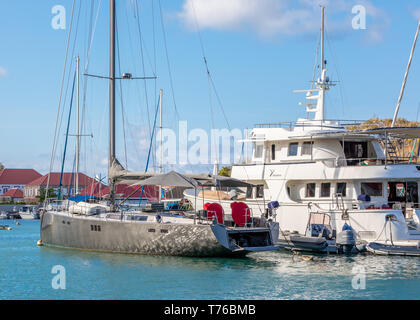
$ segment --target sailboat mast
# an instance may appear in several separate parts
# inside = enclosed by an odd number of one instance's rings
[[[80,142],[79,121],[79,73],[80,57],[77,57],[76,60],[77,83],[77,110],[76,141],[76,165],[75,190],[75,194],[77,195],[79,191],[79,162],[80,156],[79,158],[80,150]]]
[[[163,114],[162,105],[163,91],[164,90],[160,89],[160,98],[159,102],[160,106],[159,105],[160,111],[160,162],[159,169],[161,175],[163,171],[163,131],[162,133],[163,127]],[[159,203],[162,197],[162,186],[159,186]]]
[[[164,172],[163,171],[163,131],[162,133],[163,125],[163,114],[162,105],[163,91],[161,88],[160,93],[160,115],[160,167],[159,165],[160,173]]]
[[[110,0],[110,59],[109,82],[109,113],[110,121],[109,128],[110,132],[109,149],[109,165],[108,176],[110,177],[110,172],[112,168],[115,158],[115,92],[115,45],[116,15],[116,11],[115,0]],[[115,208],[115,181],[111,178],[109,178],[110,194],[109,192],[110,200],[110,208],[112,212]]]

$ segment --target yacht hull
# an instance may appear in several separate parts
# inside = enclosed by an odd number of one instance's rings
[[[175,223],[171,224],[147,222],[109,220],[84,216],[72,216],[46,212],[41,219],[41,240],[43,245],[74,249],[107,252],[141,254],[203,257],[242,255],[247,251],[232,252],[219,243],[209,225]]]

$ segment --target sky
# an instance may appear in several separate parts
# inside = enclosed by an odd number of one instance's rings
[[[258,123],[292,121],[306,114],[299,104],[305,98],[292,90],[308,89],[313,76],[320,24],[320,4],[326,5],[326,32],[325,55],[330,78],[338,83],[327,95],[327,117],[331,119],[349,119],[364,120],[372,117],[389,118],[393,116],[420,14],[420,2],[413,0],[330,0],[117,0],[118,56],[118,73],[128,72],[137,77],[157,75],[157,80],[128,80],[117,86],[117,152],[120,162],[131,170],[144,170],[148,152],[150,136],[159,89],[163,89],[164,127],[177,129],[178,120],[188,121],[188,129],[235,128],[240,129],[251,128]],[[83,133],[92,136],[82,138],[81,169],[88,174],[106,174],[108,121],[108,80],[83,76],[83,72],[106,77],[108,70],[109,0],[75,0],[75,8],[71,25],[73,0],[18,0],[0,2],[0,161],[8,168],[33,168],[45,174],[49,169],[69,33],[70,41],[61,105],[53,170],[60,171],[75,67],[75,57],[80,55],[81,63],[80,99],[83,106]],[[399,116],[417,121],[420,102],[420,52],[415,52]],[[352,22],[360,11],[352,12],[354,6],[363,6],[366,12],[365,29],[354,29]],[[69,135],[65,171],[72,171],[74,166],[74,136]],[[65,9],[65,29],[57,29],[57,16],[56,5]],[[75,134],[75,113],[73,109],[69,134]],[[183,170],[212,170],[212,164]],[[209,82],[203,57],[205,56],[213,84]],[[152,163],[157,162],[152,152]]]

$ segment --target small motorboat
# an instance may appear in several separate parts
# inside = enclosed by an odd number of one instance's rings
[[[420,241],[416,244],[414,243],[410,245],[385,244],[376,242],[370,242],[366,247],[368,251],[374,254],[381,255],[387,255],[410,256],[420,256]]]
[[[293,251],[305,251],[319,253],[352,254],[360,253],[366,250],[366,243],[357,240],[357,236],[353,229],[349,225],[345,224],[342,230],[338,233],[330,226],[330,216],[326,213],[318,213],[311,213],[305,235],[294,233],[280,232],[279,240],[279,244],[283,245],[286,249]]]
[[[9,230],[9,231],[13,229],[7,225],[0,225],[0,230]]]
[[[8,213],[5,211],[1,211],[0,214],[0,220],[7,220],[8,218]]]

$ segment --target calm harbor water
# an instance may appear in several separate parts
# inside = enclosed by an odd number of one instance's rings
[[[306,261],[287,252],[258,253],[239,259],[163,257],[116,254],[108,254],[56,249],[36,246],[39,235],[39,221],[21,221],[21,226],[15,226],[11,220],[0,222],[11,226],[13,231],[0,231],[0,299],[420,299],[420,259],[409,257],[380,257],[367,254],[349,257],[343,256],[314,256],[313,260]],[[55,265],[64,266],[66,273],[66,290],[54,290],[51,285],[54,276],[51,272]],[[352,282],[363,287],[363,277],[365,277],[365,289],[353,289]],[[359,273],[364,269],[365,273]]]

